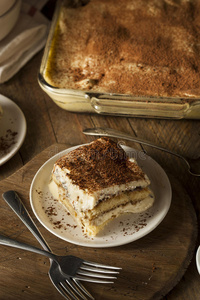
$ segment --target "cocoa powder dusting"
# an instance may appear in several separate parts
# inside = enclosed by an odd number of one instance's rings
[[[13,131],[10,129],[8,129],[5,134],[4,136],[0,136],[0,157],[2,157],[7,154],[10,150],[10,149],[16,142],[15,138],[18,133]]]
[[[80,189],[86,190],[90,193],[91,192],[115,185],[125,184],[134,181],[145,180],[145,175],[141,168],[135,163],[130,161],[122,147],[110,139],[103,137],[87,145],[79,147],[65,155],[56,161],[55,166],[59,166],[63,170],[67,169],[68,171],[67,176],[72,180],[73,184],[78,185]]]
[[[200,53],[199,49],[200,29],[200,1],[150,0],[126,0],[122,1],[110,0],[91,0],[88,4],[77,8],[65,8],[62,13],[57,33],[56,43],[48,69],[47,80],[54,86],[87,90],[138,95],[165,96],[200,96]]]

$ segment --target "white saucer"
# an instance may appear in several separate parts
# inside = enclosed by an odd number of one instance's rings
[[[66,210],[63,205],[53,198],[48,186],[54,162],[60,157],[79,146],[64,150],[48,160],[37,172],[32,182],[30,190],[30,200],[33,212],[44,227],[58,237],[64,240],[78,245],[90,247],[96,247],[100,248],[118,246],[132,242],[146,235],[156,228],[165,217],[170,207],[172,194],[170,183],[166,174],[159,164],[151,158],[143,153],[125,146],[123,147],[128,155],[134,157],[145,172],[149,177],[151,181],[151,189],[153,190],[155,197],[155,202],[152,208],[142,213],[134,214],[126,214],[110,222],[99,235],[94,238],[86,237]]]
[[[0,166],[7,162],[10,158],[14,156],[21,146],[24,140],[26,133],[26,121],[23,113],[21,110],[14,102],[2,95],[0,95],[0,106],[1,106],[3,110],[3,114],[1,118],[0,119]]]

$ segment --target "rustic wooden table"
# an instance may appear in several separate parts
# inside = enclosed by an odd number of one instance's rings
[[[174,209],[166,220],[148,236],[143,238],[138,242],[121,247],[107,250],[79,247],[58,239],[41,226],[32,213],[28,198],[29,189],[33,174],[29,170],[36,171],[40,164],[62,146],[50,148],[44,154],[43,150],[56,143],[66,144],[66,147],[91,142],[95,137],[85,136],[82,132],[84,128],[98,126],[115,128],[139,137],[151,140],[181,154],[191,157],[198,157],[200,153],[200,120],[168,120],[118,117],[92,114],[78,114],[67,112],[56,106],[53,102],[40,88],[37,81],[37,75],[42,55],[42,51],[34,57],[21,71],[6,83],[0,85],[0,93],[11,99],[23,110],[27,123],[27,132],[25,140],[18,153],[6,163],[0,167],[0,191],[1,195],[6,189],[16,189],[28,207],[32,216],[54,251],[60,254],[64,254],[70,251],[78,255],[90,255],[99,260],[106,258],[106,250],[110,257],[119,253],[117,264],[122,264],[123,271],[115,286],[104,288],[99,286],[87,285],[97,299],[166,299],[170,300],[185,299],[196,300],[200,298],[200,278],[197,272],[195,262],[195,255],[199,240],[196,236],[197,230],[196,215],[198,221],[200,216],[200,178],[189,175],[183,162],[172,156],[149,147],[142,147],[135,143],[125,141],[125,144],[134,148],[144,150],[162,166],[168,175],[173,186],[174,200]],[[0,246],[0,299],[62,299],[52,285],[47,276],[48,268],[48,259],[16,249]],[[1,199],[0,204],[0,233],[37,246],[39,245],[21,222]],[[129,263],[137,255],[139,260],[155,262],[148,267],[159,274],[151,286],[149,274],[149,282],[139,282],[141,274],[148,265],[135,263],[137,270],[126,269],[126,262],[122,262],[121,254]],[[176,269],[176,263],[179,259],[179,250],[184,252]],[[41,155],[37,161],[31,164],[36,155]],[[166,265],[162,265],[162,256],[164,257]],[[170,240],[170,235],[175,238]],[[136,280],[138,285],[133,285]],[[129,286],[126,285],[129,279]],[[175,252],[177,257],[173,257]]]

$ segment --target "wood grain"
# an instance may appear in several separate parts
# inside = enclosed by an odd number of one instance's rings
[[[39,228],[53,250],[59,255],[71,254],[99,262],[118,266],[122,267],[122,271],[114,285],[106,285],[84,284],[96,299],[110,300],[111,299],[119,300],[124,299],[152,300],[161,299],[174,287],[184,274],[192,258],[195,248],[195,243],[197,236],[197,224],[196,215],[190,198],[184,188],[174,176],[170,176],[170,181],[172,185],[173,193],[172,205],[166,217],[163,221],[153,232],[137,241],[123,246],[103,249],[82,247],[74,245],[57,238],[44,228],[40,224],[32,213],[28,197],[31,182],[35,173],[46,160],[63,149],[67,148],[67,145],[54,144],[38,155],[18,171],[6,179],[0,182],[0,192],[1,194],[7,190],[12,189],[16,190],[21,197]],[[0,292],[0,299],[25,299],[29,300],[42,299],[63,299],[54,288],[49,279],[47,274],[49,265],[48,259],[22,250],[0,246],[0,283],[1,287]],[[20,241],[26,242],[38,247],[38,243],[35,239],[4,201],[0,198],[0,216],[1,220],[0,225],[0,234],[5,234]]]

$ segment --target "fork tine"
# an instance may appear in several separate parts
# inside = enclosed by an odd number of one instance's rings
[[[117,279],[117,277],[104,275],[100,274],[96,272],[97,273],[92,272],[82,271],[83,270],[79,270],[78,269],[77,274],[84,276],[87,276],[92,277],[106,279]]]
[[[87,290],[80,282],[73,278],[72,279],[77,286],[91,299],[94,300],[94,298]]]
[[[74,282],[71,278],[66,279],[67,282],[70,286],[81,298],[82,299],[87,300],[87,299],[84,295],[80,289]]]
[[[63,290],[69,294],[71,298],[69,298],[67,298],[71,300],[72,297],[73,300],[80,300],[73,291],[68,283],[62,282],[60,282],[60,286],[61,286]],[[81,298],[83,297],[80,298],[85,300],[85,298]]]
[[[57,290],[65,299],[70,300],[71,300],[67,294],[66,293],[66,289],[59,285],[61,284],[57,283],[56,283],[52,281],[52,282],[54,286]]]
[[[122,268],[112,266],[100,264],[95,262],[87,261],[86,262],[84,259],[83,264],[91,265],[90,266],[102,268],[109,269],[117,270],[121,270]]]
[[[114,271],[107,269],[92,267],[87,267],[87,265],[85,266],[83,265],[85,264],[81,265],[80,269],[93,272],[96,272],[108,274],[119,274],[119,273],[118,271]]]
[[[114,282],[109,280],[97,279],[95,279],[91,277],[90,278],[88,277],[76,275],[74,278],[76,280],[84,281],[89,282],[95,283],[106,284],[113,284]]]

